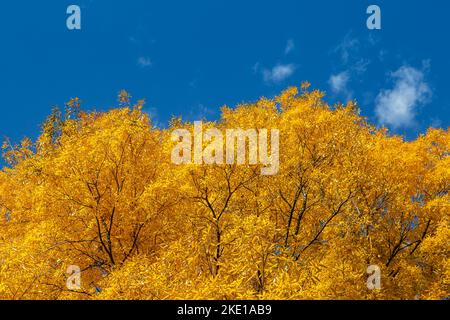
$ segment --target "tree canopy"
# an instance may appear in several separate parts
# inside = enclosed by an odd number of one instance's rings
[[[449,296],[450,274],[449,246],[450,232],[449,188],[450,184],[450,131],[431,128],[412,142],[371,125],[359,115],[356,104],[328,106],[324,101],[322,92],[309,89],[305,83],[301,88],[289,88],[274,99],[265,98],[233,108],[223,107],[220,119],[214,122],[204,122],[204,127],[249,129],[276,128],[280,133],[279,173],[271,176],[260,175],[260,164],[196,164],[178,165],[171,162],[171,153],[175,143],[171,138],[171,131],[182,128],[192,130],[194,124],[175,117],[167,128],[154,127],[140,100],[134,104],[126,92],[120,92],[118,107],[106,112],[87,112],[82,110],[79,98],[71,100],[63,111],[56,107],[42,126],[42,133],[35,142],[25,138],[19,145],[4,143],[4,157],[8,164],[0,173],[0,298],[5,299],[443,299]],[[368,290],[366,268],[376,264],[381,270],[381,289]],[[72,264],[81,268],[81,289],[70,289],[66,286],[67,270]]]

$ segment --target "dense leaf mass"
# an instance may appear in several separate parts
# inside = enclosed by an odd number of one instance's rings
[[[71,100],[63,113],[56,108],[43,125],[42,133],[36,142],[26,139],[16,146],[4,143],[4,156],[9,165],[0,172],[0,298],[5,299],[443,299],[449,296],[450,271],[449,238],[450,135],[448,130],[430,129],[414,141],[407,142],[369,124],[358,114],[356,104],[329,106],[323,101],[323,94],[304,85],[301,89],[290,88],[274,99],[263,98],[255,103],[223,108],[221,118],[216,122],[204,122],[204,127],[229,128],[275,128],[280,130],[280,169],[277,175],[261,176],[259,165],[176,165],[171,162],[172,131],[181,128],[192,130],[192,123],[174,119],[166,129],[154,127],[142,107],[143,101],[132,104],[127,92],[121,92],[118,107],[107,112],[83,112],[78,99]],[[366,284],[368,265],[378,265],[381,270],[381,289],[369,290]],[[81,268],[81,288],[77,290],[66,287],[67,270],[72,264]]]

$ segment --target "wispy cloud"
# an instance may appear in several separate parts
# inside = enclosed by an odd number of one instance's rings
[[[343,96],[346,100],[350,100],[354,98],[354,93],[351,89],[351,85],[355,83],[355,81],[361,81],[362,77],[367,71],[372,62],[372,60],[364,56],[364,52],[369,49],[372,50],[373,46],[377,44],[378,40],[371,36],[366,39],[361,40],[353,36],[352,37],[352,32],[348,32],[339,44],[333,48],[331,52],[338,59],[335,63],[336,68],[339,71],[334,71],[330,76],[328,82],[332,93],[336,95]]]
[[[396,71],[390,74],[390,78],[394,81],[392,89],[383,89],[378,95],[375,102],[376,103],[375,110],[376,115],[380,124],[389,126],[395,129],[403,127],[410,127],[414,124],[417,108],[430,102],[432,94],[430,87],[425,81],[424,72],[409,66],[402,66]]]
[[[253,73],[257,73],[260,69],[260,64],[261,63],[257,62],[252,66]]]
[[[152,60],[148,57],[141,56],[140,58],[139,56],[137,63],[140,67],[144,68],[152,66]]]
[[[196,78],[192,79],[191,82],[190,80],[188,84],[190,88],[197,88],[198,83],[198,79]]]
[[[348,32],[339,44],[332,49],[332,53],[337,56],[339,62],[338,63],[340,67],[345,67],[349,72],[354,73],[360,75],[364,73],[372,62],[372,60],[367,57],[367,51],[373,52],[375,46],[378,44],[379,40],[374,40],[376,36],[370,36],[366,39],[361,40],[355,37],[353,37],[351,32]]]
[[[341,94],[345,95],[347,100],[350,100],[352,97],[352,92],[348,89],[348,85],[350,78],[350,73],[347,71],[343,71],[343,72],[336,74],[331,75],[328,81],[329,84],[331,89],[334,94]]]
[[[264,69],[262,70],[263,78],[266,83],[279,83],[293,75],[295,71],[295,65],[293,64],[277,64],[277,65],[270,69]]]
[[[360,41],[352,36],[349,32],[340,43],[334,48],[333,52],[339,54],[341,61],[342,64],[348,64],[351,57],[355,55],[359,50],[360,46]]]
[[[278,84],[282,82],[293,75],[296,69],[296,65],[292,63],[278,63],[272,67],[267,68],[262,66],[258,61],[252,67],[253,73],[262,75],[263,80],[267,84]],[[295,45],[292,39],[288,39],[284,52],[286,55],[294,49]]]
[[[295,44],[293,40],[291,39],[290,38],[287,42],[284,53],[285,53],[285,55],[289,54],[291,52],[295,49]]]
[[[371,60],[367,59],[361,58],[351,65],[350,68],[351,71],[357,73],[355,74],[361,75],[367,71],[368,67],[371,63]]]
[[[439,128],[442,127],[443,123],[441,119],[434,117],[432,118],[431,119],[431,127],[435,128]]]
[[[137,38],[134,36],[129,36],[129,39],[130,43],[135,44],[140,44],[141,41]]]

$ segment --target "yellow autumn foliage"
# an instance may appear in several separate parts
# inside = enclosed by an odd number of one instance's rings
[[[227,128],[277,128],[280,133],[280,168],[278,174],[270,176],[261,175],[257,165],[177,165],[171,162],[171,131],[181,128],[192,129],[193,124],[175,118],[167,129],[155,128],[142,108],[143,101],[130,106],[130,96],[123,90],[119,97],[120,107],[103,113],[81,111],[79,99],[70,100],[64,113],[56,109],[43,125],[42,133],[35,143],[27,139],[17,146],[5,142],[3,155],[9,164],[0,173],[0,299],[443,299],[449,297],[450,275],[449,241],[450,237],[450,131],[434,129],[409,142],[371,125],[357,113],[355,104],[328,106],[323,100],[323,93],[309,90],[306,84],[299,89],[290,88],[273,99],[263,98],[257,102],[232,108],[224,107],[219,121],[204,123],[204,127]],[[378,265],[381,270],[381,289],[371,290],[366,286],[368,265]],[[67,288],[67,268],[73,265],[81,267],[81,289]]]

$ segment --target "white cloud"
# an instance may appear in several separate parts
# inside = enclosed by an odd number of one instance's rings
[[[139,57],[137,63],[140,67],[144,68],[146,67],[150,67],[152,64],[151,58],[147,57],[141,56],[143,57]]]
[[[352,91],[348,89],[348,84],[350,80],[350,72],[348,71],[344,71],[338,74],[331,75],[328,81],[328,85],[329,84],[331,89],[334,94],[344,95],[346,100],[351,100],[353,96],[353,95]]]
[[[291,52],[295,49],[295,44],[293,40],[291,39],[290,38],[287,42],[285,49],[285,55],[289,54]]]
[[[346,90],[347,90],[347,85],[350,78],[349,73],[346,71],[340,73],[335,75],[331,75],[329,81],[328,81],[331,88],[334,93],[340,93]]]
[[[375,110],[376,115],[380,124],[391,126],[395,129],[402,127],[409,127],[414,124],[416,112],[418,107],[429,102],[432,94],[431,89],[424,79],[424,73],[420,70],[407,66],[403,66],[390,75],[394,82],[393,88],[382,90],[378,95],[375,102],[376,103]]]
[[[281,82],[291,76],[295,71],[295,66],[292,64],[279,64],[270,69],[264,69],[262,72],[264,81],[268,83],[273,82],[273,83],[277,83]]]

